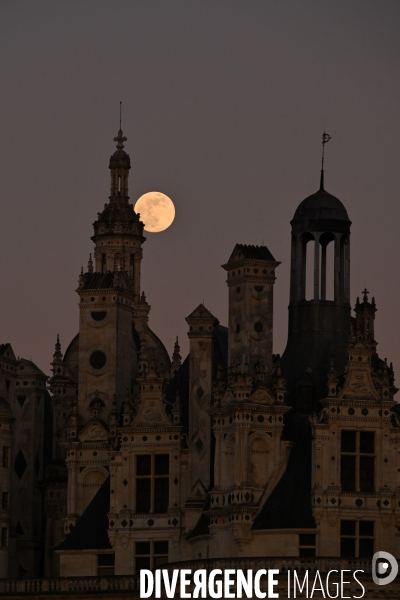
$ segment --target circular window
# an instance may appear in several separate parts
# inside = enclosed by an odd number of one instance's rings
[[[96,369],[100,369],[104,367],[106,363],[106,355],[101,351],[96,351],[94,352],[93,352],[90,358],[90,363],[92,367]]]
[[[254,329],[257,333],[261,333],[263,330],[263,326],[261,322],[256,322],[254,325]]]

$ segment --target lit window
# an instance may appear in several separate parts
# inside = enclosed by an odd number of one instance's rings
[[[341,483],[343,491],[364,492],[374,492],[375,487],[374,482],[374,464],[375,460],[374,453],[375,448],[374,439],[374,432],[342,430],[341,435]]]
[[[164,455],[137,455],[136,466],[136,513],[163,513],[168,510],[169,500],[169,454]]]
[[[140,570],[144,569],[148,569],[152,570],[157,569],[168,562],[168,541],[153,541],[151,542],[136,542],[135,562],[136,568],[136,574],[139,574]]]
[[[341,522],[341,557],[351,557],[372,558],[374,551],[374,521],[365,521],[343,520]]]

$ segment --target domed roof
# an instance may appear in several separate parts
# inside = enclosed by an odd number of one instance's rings
[[[297,208],[292,221],[305,220],[333,220],[350,221],[346,210],[342,202],[336,197],[330,194],[322,188],[315,193],[304,199]]]
[[[2,397],[0,397],[0,413],[3,413],[12,414],[12,412],[9,404],[7,400],[6,400]]]

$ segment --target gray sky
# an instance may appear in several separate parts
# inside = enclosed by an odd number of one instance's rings
[[[142,286],[152,307],[150,325],[171,352],[178,333],[184,355],[188,348],[185,318],[202,300],[224,326],[227,322],[227,289],[222,268],[236,243],[265,244],[280,262],[275,287],[274,351],[282,353],[286,343],[291,219],[299,202],[318,189],[322,130],[333,136],[326,148],[326,190],[343,200],[352,221],[351,252],[352,305],[366,284],[378,306],[376,333],[380,355],[394,361],[395,372],[400,378],[399,267],[399,202],[400,8],[399,1],[341,0],[191,0],[37,1],[3,0],[0,9],[0,149],[1,247],[0,342],[11,342],[17,354],[33,360],[48,373],[58,331],[64,350],[78,330],[77,278],[92,249],[92,223],[108,198],[109,184],[108,164],[118,127],[119,100],[123,100],[123,129],[128,138],[126,149],[131,156],[130,195],[132,203],[146,191],[159,190],[172,197],[178,213],[175,222],[165,233],[147,234],[144,253]]]

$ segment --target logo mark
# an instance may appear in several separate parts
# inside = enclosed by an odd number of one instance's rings
[[[398,564],[396,558],[387,552],[379,551],[374,554],[372,561],[372,576],[373,580],[376,585],[386,585],[394,581],[398,573]]]

